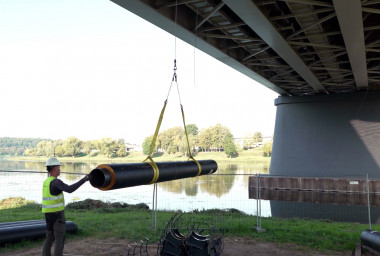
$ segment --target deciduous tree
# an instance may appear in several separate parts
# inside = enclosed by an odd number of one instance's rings
[[[210,149],[218,150],[218,151],[224,148],[224,138],[228,132],[229,133],[230,133],[229,128],[225,127],[218,123],[217,125],[208,128],[201,131],[198,141],[200,147],[207,150]]]
[[[243,142],[243,149],[245,150],[251,148],[254,142],[253,137],[251,133],[249,133],[244,137]]]
[[[198,129],[198,127],[194,124],[188,124],[190,125],[186,125],[186,129],[189,136],[190,134],[196,136],[197,136],[199,132]]]
[[[225,134],[224,141],[224,151],[228,157],[233,157],[237,155],[237,152],[233,137],[233,135],[229,132]]]
[[[187,141],[186,136],[183,136],[181,142],[179,146],[179,151],[187,156],[189,156],[188,149],[188,145]],[[188,138],[190,147],[190,151],[192,152],[194,151],[194,147],[196,139],[196,138],[197,137],[192,134],[188,134]]]
[[[80,147],[82,142],[78,139],[77,138],[72,136],[72,137],[67,138],[63,143],[62,147],[63,147],[65,157],[66,156],[73,156],[71,157],[77,156],[80,152]]]
[[[119,148],[116,153],[118,157],[123,157],[127,156],[126,148],[125,144],[119,144]]]
[[[151,143],[152,145],[153,136],[154,135],[150,136],[149,136],[145,138],[142,144],[143,154],[144,154],[148,155],[150,151]],[[157,146],[155,145],[153,149],[153,153],[156,152]]]
[[[254,143],[259,143],[263,141],[263,137],[261,132],[255,132],[252,138]]]
[[[182,138],[184,135],[184,129],[180,127],[174,127],[164,131],[158,135],[157,143],[159,148],[163,149],[165,151],[170,154],[173,153],[179,152],[179,148]]]
[[[109,137],[105,137],[101,139],[100,139],[98,143],[99,143],[100,151],[103,155],[107,157],[111,157],[115,154],[116,154],[117,145],[118,145],[116,141]]]
[[[272,141],[268,141],[264,143],[262,148],[263,150],[264,157],[265,156],[270,157],[272,153],[272,149],[273,145]]]

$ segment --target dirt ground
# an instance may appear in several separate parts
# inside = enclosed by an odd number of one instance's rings
[[[222,255],[227,256],[273,255],[278,255],[301,256],[301,255],[320,256],[334,255],[339,256],[353,255],[353,252],[349,251],[343,253],[314,251],[303,247],[291,244],[279,244],[264,242],[259,242],[249,238],[223,238],[224,248]],[[69,256],[102,255],[110,255],[114,256],[119,255],[128,255],[129,244],[131,249],[129,255],[133,255],[134,242],[118,239],[111,239],[106,241],[98,239],[87,238],[80,240],[73,240],[66,242],[64,250],[64,255]],[[34,256],[41,255],[42,251],[42,244],[41,247],[25,250],[21,250],[3,254],[5,256],[19,256],[23,255]],[[157,255],[157,244],[148,245],[148,254],[144,253],[140,253],[140,247],[136,247],[135,255]]]

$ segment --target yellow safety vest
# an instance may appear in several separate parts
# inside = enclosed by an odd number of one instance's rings
[[[51,181],[55,179],[55,177],[49,177],[44,181],[43,186],[43,190],[42,207],[42,211],[43,213],[47,213],[56,212],[64,210],[64,196],[62,192],[57,196],[52,195],[50,192],[50,185]]]

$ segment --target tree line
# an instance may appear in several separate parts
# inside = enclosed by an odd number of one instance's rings
[[[25,138],[5,137],[0,137],[0,155],[20,156],[24,154],[25,150],[28,149],[36,147],[38,143],[45,139],[39,138]]]
[[[123,139],[115,140],[111,139],[113,138],[106,137],[99,140],[95,140],[83,141],[75,137],[70,137],[65,140],[42,140],[33,148],[25,150],[24,155],[29,156],[44,156],[73,157],[89,155],[90,156],[94,156],[98,154],[101,154],[107,157],[122,157],[127,156],[125,141]]]
[[[190,124],[186,126],[190,148],[191,152],[202,151],[223,151],[230,157],[237,155],[237,151],[233,136],[229,129],[219,124],[217,124],[206,129],[199,131],[198,127],[194,124]],[[153,148],[153,152],[165,152],[169,154],[173,154],[179,152],[188,155],[188,146],[184,128],[180,127],[173,127],[158,134],[155,144]],[[144,154],[149,154],[151,145],[153,140],[153,135],[145,137],[142,147]]]
[[[264,156],[271,156],[272,150],[272,142],[267,142],[263,143],[263,137],[261,132],[256,132],[252,135],[248,134],[243,140],[243,145],[236,145],[232,134],[228,128],[218,123],[214,126],[199,131],[198,127],[194,124],[190,124],[186,126],[190,148],[191,152],[206,151],[223,151],[227,156],[232,157],[237,156],[237,148],[241,146],[244,151],[254,147],[262,146]],[[169,154],[182,153],[188,156],[188,147],[184,129],[181,127],[173,127],[158,134],[155,144],[153,148],[153,152],[165,152]],[[153,138],[153,134],[145,138],[142,147],[144,154],[149,154]]]
[[[95,140],[83,141],[75,137],[70,137],[65,140],[37,139],[2,137],[0,140],[0,155],[51,156],[65,157],[90,156],[94,156],[100,154],[109,157],[124,157],[128,155],[125,141],[122,139],[114,140],[108,137]],[[263,145],[264,156],[270,156],[272,149],[272,142],[262,144],[263,138],[262,134],[257,132],[252,135],[247,135],[243,141],[243,145],[236,145],[232,134],[228,128],[218,124],[199,131],[198,127],[194,124],[187,125],[186,129],[191,152],[224,152],[227,156],[232,157],[237,156],[237,148],[241,147],[246,150],[258,145]],[[173,127],[159,133],[156,139],[156,142],[152,149],[152,153],[161,152],[170,154],[181,153],[188,156],[188,146],[184,128],[182,127]],[[149,154],[153,138],[153,134],[145,138],[142,144],[142,149],[144,154]]]

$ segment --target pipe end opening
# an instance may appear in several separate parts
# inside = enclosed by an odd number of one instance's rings
[[[105,181],[105,176],[102,170],[100,169],[95,169],[91,171],[91,176],[90,183],[93,187],[100,188],[104,185]]]

